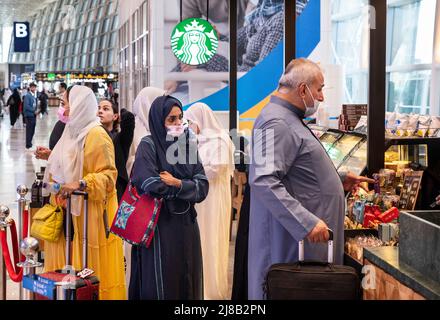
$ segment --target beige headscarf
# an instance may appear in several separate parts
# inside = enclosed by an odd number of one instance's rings
[[[150,134],[149,127],[149,114],[152,102],[158,97],[165,94],[165,90],[153,87],[146,87],[141,90],[136,98],[134,102],[133,108],[133,112],[135,116],[135,128],[133,140],[130,149],[126,167],[129,176],[133,165],[136,152],[142,138]]]
[[[200,130],[200,134],[198,136],[198,151],[204,166],[214,165],[221,165],[227,167],[228,173],[232,176],[235,168],[234,165],[234,159],[233,157],[235,148],[226,130],[223,130],[213,111],[205,103],[195,103],[184,112],[184,117],[198,126]]]
[[[98,103],[94,93],[91,89],[85,86],[76,85],[71,90],[69,96],[69,101],[70,109],[69,120],[60,139],[51,153],[45,173],[44,181],[48,182],[51,176],[54,181],[62,184],[71,183],[83,179],[84,147],[86,137],[90,130],[101,125],[97,117],[98,107]],[[80,215],[81,211],[80,203],[78,197],[72,196],[72,215]],[[45,195],[48,195],[45,189]]]

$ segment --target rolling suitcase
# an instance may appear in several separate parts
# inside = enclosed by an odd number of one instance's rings
[[[88,195],[86,192],[76,191],[72,195],[81,196],[84,198],[84,215],[83,238],[83,270],[79,273],[75,273],[73,268],[67,268],[63,270],[34,275],[32,279],[27,278],[23,284],[24,287],[34,292],[36,300],[99,300],[99,281],[96,276],[90,275],[92,271],[87,269],[88,261],[88,205]],[[71,266],[71,230],[70,226],[71,204],[70,197],[68,199],[66,214],[66,266]]]
[[[304,241],[299,241],[299,261],[296,263],[285,263],[275,264],[271,266],[266,276],[265,287],[266,298],[269,300],[357,300],[361,298],[361,294],[360,281],[356,270],[352,267],[333,264],[333,232],[330,230],[330,238],[328,244],[328,262],[304,261]]]

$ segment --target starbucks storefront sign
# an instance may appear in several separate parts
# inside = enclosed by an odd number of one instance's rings
[[[171,37],[171,48],[178,60],[185,64],[192,65],[199,65],[208,62],[216,53],[218,45],[218,37],[217,32],[209,22],[203,19],[197,18],[191,18],[183,21],[176,26],[173,31]]]

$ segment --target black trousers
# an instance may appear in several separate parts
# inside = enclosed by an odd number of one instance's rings
[[[12,106],[10,106],[10,122],[11,126],[14,126],[19,116],[19,112],[18,107]]]
[[[35,131],[36,121],[36,117],[27,117],[25,118],[26,122],[26,147],[27,149],[32,148],[32,141]]]

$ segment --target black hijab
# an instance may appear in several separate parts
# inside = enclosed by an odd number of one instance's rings
[[[165,120],[173,108],[174,107],[178,107],[183,112],[182,104],[179,100],[171,96],[164,95],[157,98],[153,101],[149,114],[149,127],[154,144],[155,144],[159,171],[167,171],[172,174],[175,178],[182,179],[187,178],[191,178],[193,174],[194,164],[190,164],[189,157],[190,150],[197,152],[197,147],[193,148],[189,148],[190,142],[188,130],[185,130],[184,136],[167,142],[167,131],[165,125]],[[177,147],[175,152],[185,152],[185,163],[169,164],[166,158],[167,151],[169,147]]]

